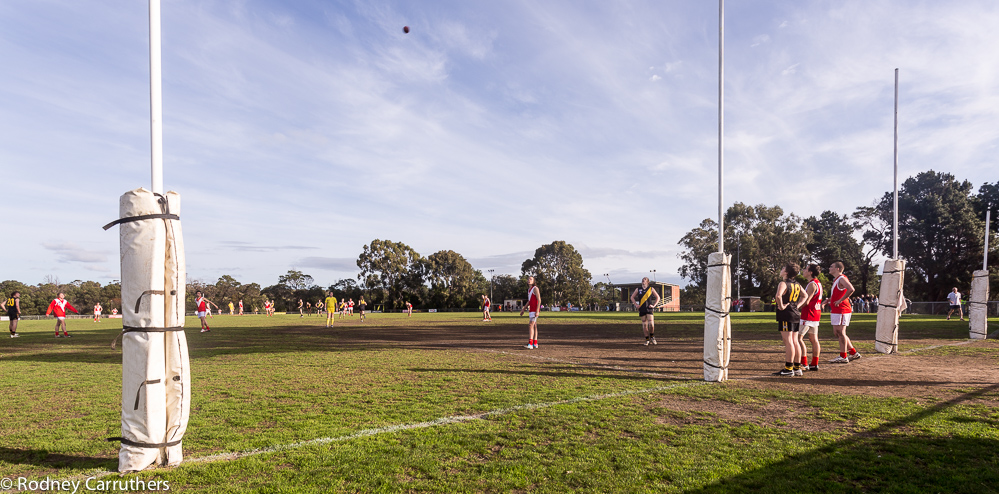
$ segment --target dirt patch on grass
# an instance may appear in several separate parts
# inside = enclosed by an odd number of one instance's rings
[[[717,400],[690,400],[672,396],[651,406],[650,411],[659,416],[657,423],[673,425],[684,425],[714,423],[725,423],[736,425],[749,423],[764,427],[771,427],[806,432],[829,432],[852,427],[853,423],[849,421],[830,421],[817,416],[817,411],[812,407],[793,400],[777,400],[759,404],[738,404]]]
[[[873,352],[873,335],[860,330],[852,338],[864,357],[847,364],[829,364],[836,355],[837,342],[832,339],[829,327],[820,328],[820,341],[824,351],[819,358],[819,372],[806,372],[803,377],[783,378],[770,375],[783,364],[783,349],[776,331],[743,331],[733,334],[729,380],[752,388],[823,394],[840,394],[951,400],[959,390],[980,389],[999,382],[999,368],[996,364],[999,347],[998,340],[900,339],[900,354],[882,355]],[[639,324],[553,324],[540,326],[540,349],[526,350],[526,318],[523,324],[498,322],[481,324],[481,328],[455,330],[434,325],[344,327],[339,330],[336,346],[343,348],[401,347],[495,353],[526,362],[549,364],[560,372],[571,372],[577,366],[620,371],[637,377],[670,380],[703,380],[703,329],[683,325],[670,326],[668,322],[657,322],[657,345],[646,345]],[[968,396],[969,400],[992,400],[987,396]]]

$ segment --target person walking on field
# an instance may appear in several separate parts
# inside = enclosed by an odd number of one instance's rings
[[[243,310],[244,308],[242,299],[240,299],[238,303],[238,315],[242,316],[243,314],[244,316],[244,312]]]
[[[214,305],[218,310],[218,306],[203,296],[203,291],[197,290],[195,300],[197,314],[201,323],[201,333],[210,332],[210,328],[207,321],[206,316],[211,310],[210,305]]]
[[[836,261],[829,267],[829,274],[834,277],[831,288],[830,299],[831,324],[835,335],[839,341],[839,356],[829,362],[845,364],[857,359],[861,358],[861,354],[856,350],[846,332],[851,320],[852,310],[850,303],[850,296],[854,293],[855,289],[843,272],[844,266],[842,262]]]
[[[780,271],[781,281],[778,286],[775,298],[777,308],[776,313],[776,318],[785,348],[785,363],[783,368],[774,373],[775,376],[800,376],[804,374],[801,369],[799,340],[800,318],[800,309],[806,300],[802,287],[795,281],[799,268],[797,264],[788,263]]]
[[[301,298],[298,302],[298,307],[300,314],[300,318],[304,317],[304,302]]]
[[[529,319],[529,342],[526,346],[527,349],[538,349],[538,340],[537,319],[539,314],[541,297],[539,289],[536,285],[535,278],[529,275],[528,282],[529,289],[527,297],[528,301],[527,305],[521,309],[520,315],[523,316],[525,307],[528,311]]]
[[[20,292],[15,291],[6,299],[5,306],[9,322],[9,326],[10,338],[16,338],[21,336],[16,332],[21,312],[20,307]]]
[[[633,305],[639,310],[639,314],[642,322],[642,328],[646,339],[645,346],[657,344],[654,334],[654,309],[659,303],[661,299],[655,288],[650,286],[648,277],[642,278],[642,286],[634,290],[630,299]]]
[[[61,292],[58,293],[58,297],[51,302],[46,312],[46,315],[53,314],[56,319],[55,332],[55,337],[60,337],[59,332],[59,328],[61,327],[63,331],[63,337],[70,337],[66,329],[66,309],[70,310],[75,313],[80,314],[69,302],[65,300],[65,294]]]
[[[958,313],[961,321],[964,321],[963,316],[963,311],[961,301],[962,294],[959,292],[957,287],[953,287],[951,292],[946,296],[950,304],[950,309],[947,316],[947,320],[951,320],[951,316],[956,310]]]
[[[332,291],[329,291],[327,296],[325,300],[326,316],[326,327],[328,328],[332,327],[336,316],[337,300]]]
[[[229,311],[230,315],[231,316],[235,314],[235,309],[234,305],[232,301],[231,300],[228,304]]]
[[[818,371],[818,360],[821,349],[818,337],[819,322],[821,318],[822,288],[818,278],[821,269],[815,264],[809,264],[802,274],[807,280],[804,297],[806,301],[801,307],[800,318],[800,325],[798,337],[802,370],[807,370],[811,372]],[[809,337],[812,349],[811,363],[809,366],[804,339],[805,335]]]
[[[364,296],[361,296],[358,302],[359,313],[360,317],[360,322],[364,322],[365,320],[366,303],[363,297]]]
[[[481,296],[483,300],[483,320],[484,322],[488,321],[492,321],[490,313],[490,308],[491,302],[487,295],[483,294]]]

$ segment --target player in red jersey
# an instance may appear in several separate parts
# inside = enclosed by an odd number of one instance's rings
[[[490,313],[490,308],[491,302],[487,295],[483,294],[481,295],[483,302],[483,320],[484,322],[488,321],[492,321]]]
[[[829,363],[846,363],[861,358],[861,354],[855,349],[850,338],[846,335],[846,329],[849,325],[852,313],[850,297],[855,291],[854,287],[843,273],[844,266],[842,262],[836,261],[829,267],[829,274],[834,277],[831,289],[830,300],[831,322],[835,336],[839,339],[839,357],[832,359]]]
[[[408,317],[411,317],[412,315],[412,305],[411,303],[407,301],[405,305],[406,305],[406,311],[408,315]]]
[[[201,332],[209,332],[210,328],[207,322],[206,317],[210,310],[210,305],[214,305],[218,310],[218,306],[203,296],[203,292],[199,290],[200,291],[196,291],[195,303],[197,308],[197,314],[201,323]]]
[[[529,314],[529,342],[526,346],[527,349],[538,349],[538,339],[537,320],[540,308],[540,301],[541,295],[533,276],[529,276],[528,281],[529,288],[527,297],[528,301],[527,305],[521,309],[520,315],[522,316],[526,307]]]
[[[799,337],[799,346],[801,353],[801,368],[810,371],[818,371],[818,360],[821,349],[818,337],[819,322],[821,318],[822,288],[818,278],[821,269],[815,264],[809,264],[802,274],[807,280],[805,291],[805,297],[806,303],[801,307]],[[812,348],[811,364],[809,366],[804,339],[808,335]]]
[[[244,316],[244,312],[243,310],[244,308],[242,299],[240,299],[238,303],[238,311],[239,309],[238,315],[242,316],[243,314]]]
[[[80,314],[69,302],[65,300],[65,294],[61,292],[58,293],[58,297],[51,302],[46,312],[46,315],[53,314],[56,319],[55,332],[55,337],[60,337],[59,332],[59,328],[61,327],[63,331],[63,337],[71,337],[66,330],[66,325],[65,321],[66,317],[66,310],[68,309],[75,313]]]
[[[98,302],[94,307],[94,322],[100,322],[102,313],[102,307],[100,303]]]

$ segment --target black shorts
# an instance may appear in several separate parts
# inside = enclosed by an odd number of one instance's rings
[[[359,311],[364,312],[366,309],[366,304],[363,304],[359,305]]]
[[[653,315],[654,309],[646,307],[647,306],[640,306],[639,309],[639,315],[643,317],[647,315]]]
[[[963,307],[960,305],[950,305],[950,310],[959,310]]]
[[[11,320],[15,320],[19,319],[19,316],[17,311],[16,308],[8,308],[7,314],[9,319]]]
[[[799,332],[800,322],[778,321],[779,329],[780,332]]]

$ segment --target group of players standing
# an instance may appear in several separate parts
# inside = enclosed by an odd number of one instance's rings
[[[807,280],[804,288],[795,280],[799,272],[799,265],[789,262],[780,271],[781,280],[778,286],[775,298],[777,307],[776,318],[785,348],[785,362],[783,367],[772,375],[779,376],[802,376],[804,371],[818,372],[818,359],[821,350],[817,334],[823,305],[822,287],[819,281],[820,267],[810,263],[801,274]],[[849,325],[852,313],[850,298],[855,289],[843,272],[844,265],[838,261],[831,264],[827,271],[833,278],[829,300],[825,301],[829,308],[831,324],[839,345],[839,356],[828,362],[837,364],[846,364],[861,357],[846,332]],[[812,357],[810,363],[806,354],[805,339],[807,335],[812,348]]]

